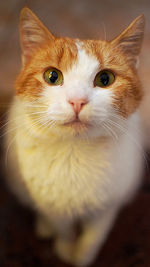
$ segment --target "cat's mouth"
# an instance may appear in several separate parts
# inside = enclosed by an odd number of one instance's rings
[[[86,122],[84,122],[77,118],[77,119],[64,123],[63,125],[66,126],[78,129],[82,128],[86,128],[90,126],[90,124]]]

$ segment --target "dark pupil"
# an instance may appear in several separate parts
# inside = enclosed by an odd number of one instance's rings
[[[58,78],[58,75],[56,71],[52,71],[51,73],[50,71],[50,77],[49,78],[52,83],[55,83]]]
[[[105,72],[101,74],[100,79],[101,83],[105,86],[108,85],[109,81],[109,77],[107,73],[106,74]]]

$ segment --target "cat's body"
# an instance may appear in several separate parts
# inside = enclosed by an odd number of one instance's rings
[[[119,140],[112,139],[111,141],[106,138],[97,138],[94,140],[80,139],[80,138],[63,140],[59,137],[51,136],[51,139],[42,140],[28,135],[28,128],[22,121],[26,121],[26,114],[20,113],[17,120],[18,110],[24,106],[18,101],[14,101],[14,111],[11,111],[13,115],[12,122],[11,129],[16,127],[16,125],[22,125],[15,132],[16,137],[10,148],[9,155],[17,149],[18,161],[15,156],[13,167],[19,161],[24,181],[31,195],[37,206],[42,210],[51,214],[56,215],[56,218],[63,216],[68,217],[88,216],[88,212],[95,214],[98,210],[102,211],[107,207],[120,204],[129,200],[131,194],[136,188],[139,182],[141,163],[141,137],[137,132],[139,128],[139,120],[137,114],[132,115],[128,123],[127,129],[127,133],[120,136]],[[13,133],[11,133],[10,140],[13,140]],[[16,166],[16,174],[19,167]],[[14,122],[13,118],[16,118]]]
[[[131,60],[131,50],[128,64],[122,53],[116,64],[116,58],[111,56],[114,46],[107,48],[110,44],[102,42],[101,48],[102,58],[98,60],[96,56],[99,52],[89,40],[86,47],[86,41],[72,40],[66,39],[66,41],[57,40],[54,47],[56,51],[48,64],[44,58],[45,52],[41,53],[42,49],[46,51],[50,49],[45,47],[38,51],[33,60],[29,61],[17,81],[17,95],[14,99],[10,112],[7,139],[7,159],[11,172],[15,174],[9,182],[13,190],[25,202],[29,204],[38,211],[38,218],[37,229],[38,233],[44,236],[48,235],[53,231],[57,234],[56,249],[59,255],[67,261],[79,266],[85,266],[91,263],[98,250],[102,245],[121,206],[128,202],[137,190],[141,182],[140,177],[142,165],[142,137],[140,133],[140,121],[137,109],[142,95],[140,85],[136,73],[135,68],[130,66],[131,62],[135,64],[135,59]],[[116,91],[105,89],[93,88],[92,81],[100,68],[99,63],[106,69],[115,69],[116,75],[114,83],[118,86]],[[45,69],[50,66],[61,69],[64,75],[64,80],[61,85],[49,87],[40,74],[40,68]],[[74,241],[73,224],[77,221],[83,224],[82,235]],[[31,28],[34,20],[34,29],[38,20],[28,10],[23,13],[23,22],[26,12],[30,23],[26,26]],[[45,126],[48,119],[50,115],[49,127]],[[94,56],[90,51],[93,48],[95,52]],[[140,35],[144,26],[140,26]],[[60,51],[63,46],[63,52],[60,57]],[[59,55],[59,64],[55,58]],[[123,82],[123,90],[119,88]],[[41,66],[44,59],[45,66]],[[85,76],[89,70],[89,77]],[[45,87],[42,92],[43,82]],[[52,50],[50,42],[48,46]],[[69,99],[67,104],[65,98]],[[143,19],[139,24],[143,24]],[[34,90],[29,91],[29,87]],[[27,58],[27,52],[24,57]]]

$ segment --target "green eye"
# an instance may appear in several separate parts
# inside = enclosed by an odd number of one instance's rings
[[[47,83],[51,85],[56,85],[56,86],[58,85],[62,85],[63,83],[63,76],[61,72],[62,71],[60,71],[55,68],[50,68],[44,72],[44,78]]]
[[[113,73],[111,71],[107,70],[103,70],[99,72],[96,76],[94,81],[94,85],[96,86],[103,87],[107,87],[113,83],[115,79],[115,77]]]

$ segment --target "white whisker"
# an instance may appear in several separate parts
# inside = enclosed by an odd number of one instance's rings
[[[6,152],[5,159],[5,165],[7,169],[8,156],[8,153],[10,149],[11,146],[15,140],[16,136],[16,134],[12,139],[8,145]]]

